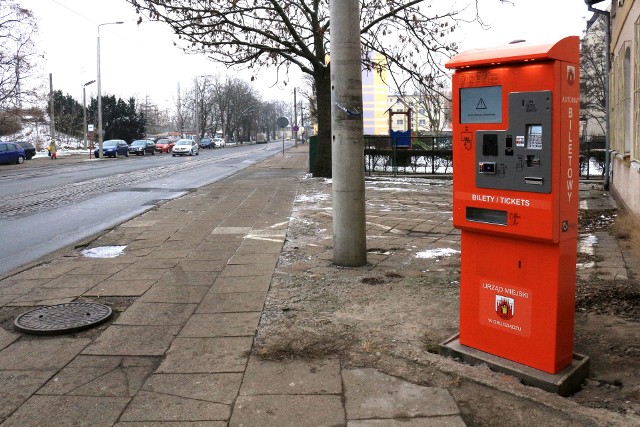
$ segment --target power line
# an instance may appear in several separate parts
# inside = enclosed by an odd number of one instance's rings
[[[57,0],[51,0],[55,3],[64,8],[86,20],[95,24],[98,25],[98,23],[90,18],[80,13],[66,5]]]

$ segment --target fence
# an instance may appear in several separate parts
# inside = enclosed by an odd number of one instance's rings
[[[411,137],[410,149],[404,147],[406,137],[398,137],[403,139],[400,144],[396,137],[382,136],[365,136],[365,171],[369,176],[373,175],[444,174],[450,174],[453,170],[453,161],[452,140],[451,136],[434,137],[430,136],[421,136]],[[582,141],[580,145],[580,176],[587,179],[594,178],[601,178],[604,173],[605,149],[604,137],[592,137]]]
[[[604,175],[605,155],[606,151],[605,138],[604,136],[595,136],[587,138],[583,138],[580,145],[580,176],[587,179],[596,178],[602,178]]]
[[[368,175],[381,174],[425,174],[452,173],[452,145],[450,136],[441,137],[423,136],[410,137],[410,148],[398,147],[404,144],[406,137],[372,136],[365,136],[365,170]],[[403,138],[402,144],[398,143],[398,138]]]

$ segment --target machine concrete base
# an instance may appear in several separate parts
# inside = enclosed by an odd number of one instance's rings
[[[562,396],[569,396],[581,389],[581,385],[588,376],[590,360],[588,356],[574,353],[572,364],[556,374],[550,374],[500,357],[463,345],[459,344],[459,334],[457,334],[440,344],[439,349],[440,354],[472,365],[485,364],[495,371],[507,374],[518,378],[523,384],[539,388],[549,392],[556,393]]]

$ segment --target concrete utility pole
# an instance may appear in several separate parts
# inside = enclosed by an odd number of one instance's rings
[[[200,140],[200,123],[199,118],[200,120],[198,93],[199,92],[198,79],[196,76],[194,80],[195,82],[195,90],[194,92],[195,98],[195,141],[199,146]]]
[[[49,74],[50,86],[50,137],[53,142],[55,139],[55,133],[54,112],[54,97],[53,88],[52,77],[52,73]]]
[[[87,149],[87,120],[86,99],[86,87],[96,82],[96,80],[91,80],[83,85],[83,147]],[[93,147],[89,147],[90,149]]]
[[[295,87],[293,92],[294,98],[294,103],[293,101],[294,109],[293,124],[292,128],[294,141],[294,147],[298,147],[298,133],[297,110],[296,89]]]
[[[330,40],[331,64],[332,166],[333,232],[333,260],[336,265],[350,267],[366,265],[366,225],[365,204],[362,87],[360,37],[359,0],[331,0],[330,8],[331,35]]]
[[[100,51],[100,27],[107,25],[116,25],[123,24],[123,21],[119,21],[117,22],[112,22],[99,24],[97,27],[97,88],[98,92],[97,97],[98,128],[99,158],[103,159],[104,152],[103,151],[103,137],[102,104],[101,79]]]

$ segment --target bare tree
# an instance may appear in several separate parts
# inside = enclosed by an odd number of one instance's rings
[[[194,81],[194,86],[187,97],[188,101],[185,102],[189,111],[193,114],[198,113],[198,117],[200,138],[204,137],[206,132],[209,131],[213,134],[218,129],[220,118],[220,111],[215,95],[216,91],[215,87],[221,83],[217,76],[206,75],[198,77]],[[195,102],[198,102],[198,109],[195,108]]]
[[[229,78],[226,82],[221,92],[223,96],[219,98],[221,114],[223,120],[225,137],[236,141],[240,141],[250,133],[251,127],[251,119],[258,111],[260,102],[256,93],[248,83],[238,79],[233,79]]]
[[[433,132],[434,136],[439,136],[445,126],[451,123],[451,93],[446,81],[442,78],[434,80],[431,86],[420,85],[418,91],[418,106],[423,109],[428,121],[429,129]]]
[[[330,111],[331,87],[329,58],[329,0],[238,0],[222,2],[183,0],[128,0],[140,14],[148,15],[150,19],[166,22],[184,42],[187,50],[203,52],[214,60],[230,66],[243,64],[256,72],[265,67],[273,67],[286,85],[289,66],[296,66],[305,74],[312,76],[317,91],[318,147],[315,176],[331,176],[331,115]],[[365,52],[379,52],[385,56],[390,66],[402,71],[403,78],[399,82],[407,81],[405,74],[419,80],[440,73],[441,56],[450,54],[456,46],[446,42],[448,34],[456,28],[461,16],[461,10],[446,9],[446,3],[423,0],[361,0],[361,25],[362,47]],[[368,58],[363,52],[362,58]]]
[[[604,42],[606,34],[606,24],[604,18],[598,18],[589,29],[587,34],[581,41],[580,68],[581,68],[580,81],[580,104],[581,115],[586,117],[589,122],[596,123],[600,128],[603,136],[606,128],[606,98],[607,94],[606,81],[606,46]]]
[[[37,30],[36,21],[31,11],[20,7],[17,3],[11,0],[3,0],[0,4],[0,127],[10,122],[15,122],[19,116],[23,101],[28,100],[34,93],[24,86],[29,77],[34,66],[35,48],[32,37]]]
[[[191,125],[189,118],[193,116],[192,114],[189,114],[189,109],[187,104],[189,97],[187,92],[181,89],[178,85],[177,96],[174,100],[175,104],[174,121],[175,125],[175,129],[179,130],[181,139],[185,137],[184,133],[187,128]]]
[[[269,101],[262,103],[258,112],[257,123],[257,132],[261,132],[266,134],[268,139],[275,139],[275,133],[277,128],[276,122],[278,117],[277,112],[277,107],[275,101]]]

